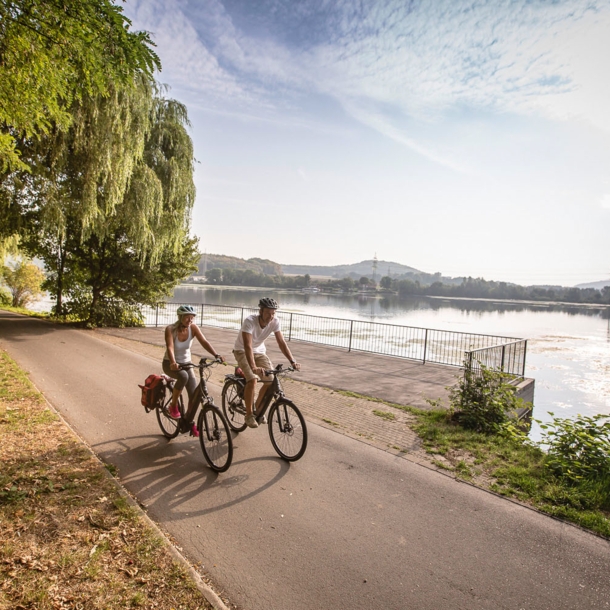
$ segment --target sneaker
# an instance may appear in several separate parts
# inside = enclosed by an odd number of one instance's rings
[[[256,420],[253,414],[248,414],[250,415],[246,415],[245,420],[246,425],[251,428],[257,428],[259,425]]]
[[[197,437],[199,437],[199,432],[195,423],[193,423],[190,430],[190,436]]]
[[[177,404],[175,405],[170,405],[170,408],[168,409],[168,413],[170,417],[175,419],[179,419],[181,414]]]

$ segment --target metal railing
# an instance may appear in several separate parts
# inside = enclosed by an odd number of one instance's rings
[[[466,361],[474,372],[477,373],[481,370],[481,365],[494,370],[499,370],[516,377],[524,377],[527,346],[527,340],[516,340],[512,342],[483,348],[466,351]]]
[[[344,348],[350,351],[362,351],[439,364],[462,367],[466,359],[470,363],[480,362],[493,368],[500,368],[513,376],[523,376],[525,368],[526,340],[506,337],[458,332],[318,316],[281,311],[277,311],[277,316],[280,320],[283,334],[288,341],[295,340]],[[228,329],[239,330],[245,317],[259,311],[255,308],[205,304],[192,304],[197,311],[197,321],[202,325]],[[160,303],[155,306],[141,306],[145,326],[165,326],[175,321],[175,304]]]

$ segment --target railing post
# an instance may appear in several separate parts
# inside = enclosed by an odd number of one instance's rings
[[[351,350],[352,339],[353,331],[353,320],[350,320],[350,332],[349,337],[348,352],[352,351]]]
[[[245,308],[241,307],[241,315],[240,328],[242,324],[243,326],[244,314],[244,309]]]
[[[522,369],[521,376],[525,378],[525,366],[526,358],[527,344],[527,340],[524,340],[523,356],[522,363]]]
[[[506,345],[502,345],[501,365],[500,369],[502,370],[500,371],[504,371],[505,355],[505,353]]]
[[[203,302],[201,305],[200,321],[200,325],[203,326],[204,307],[204,306]]]
[[[426,327],[425,332],[424,348],[423,357],[423,364],[427,363],[426,362],[427,345],[428,335],[428,330]]]
[[[158,321],[159,307],[159,303],[157,303],[156,306],[155,327],[158,327]]]
[[[292,340],[291,339],[292,323],[293,319],[293,315],[291,312],[290,314],[289,330],[288,335],[288,341]]]

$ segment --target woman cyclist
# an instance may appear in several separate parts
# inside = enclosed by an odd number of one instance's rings
[[[178,320],[173,324],[166,327],[165,332],[166,349],[162,364],[164,373],[176,380],[173,390],[169,411],[169,415],[176,419],[180,417],[180,412],[177,405],[178,399],[185,386],[189,397],[188,410],[184,417],[183,431],[190,430],[191,436],[198,436],[197,426],[193,423],[197,405],[193,399],[198,383],[192,368],[180,369],[180,364],[187,364],[191,362],[191,346],[195,337],[203,347],[215,357],[221,359],[224,363],[224,358],[218,354],[194,322],[196,314],[194,307],[190,305],[180,305],[177,310]]]

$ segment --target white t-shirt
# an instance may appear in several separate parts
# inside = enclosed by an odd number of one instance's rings
[[[273,333],[280,331],[280,322],[278,318],[274,318],[263,328],[260,326],[258,314],[254,314],[247,317],[243,323],[234,346],[234,350],[241,351],[245,351],[244,341],[243,343],[242,331],[252,335],[252,341],[253,353],[257,353],[266,354],[266,348],[264,343],[265,339]]]

